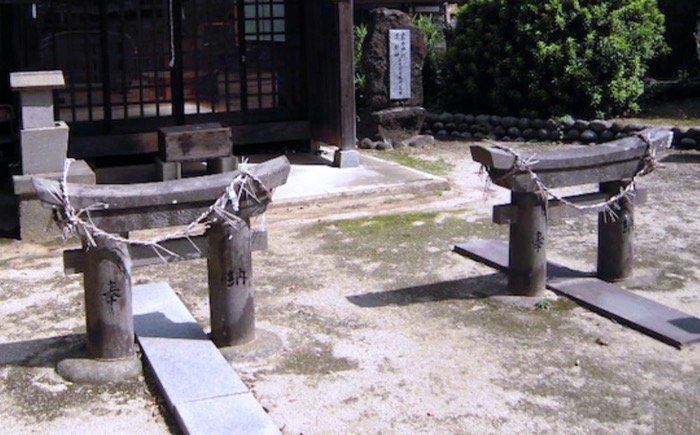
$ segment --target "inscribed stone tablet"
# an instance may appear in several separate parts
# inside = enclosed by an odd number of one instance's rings
[[[404,29],[389,29],[389,56],[390,78],[390,99],[395,100],[411,98],[411,41],[410,30]]]

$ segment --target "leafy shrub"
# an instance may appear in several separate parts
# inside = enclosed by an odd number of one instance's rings
[[[533,2],[517,2],[505,0],[471,0],[459,9],[453,40],[446,53],[443,97],[448,108],[469,112],[484,111],[494,114],[537,114],[547,116],[569,113],[585,116],[605,116],[638,109],[637,101],[643,92],[647,61],[665,49],[663,34],[664,19],[653,0],[544,0]]]
[[[364,72],[362,68],[362,44],[368,32],[368,27],[364,24],[358,24],[353,28],[354,40],[354,77],[355,95],[356,103],[358,107],[364,106],[365,100],[365,95],[364,93],[367,80]]]
[[[418,14],[411,16],[411,22],[423,30],[426,36],[427,54],[423,68],[424,105],[429,107],[438,105],[438,95],[441,84],[440,79],[440,73],[445,51],[445,24],[441,19],[432,15]]]

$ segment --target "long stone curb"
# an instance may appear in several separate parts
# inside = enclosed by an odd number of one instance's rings
[[[133,287],[134,324],[136,335],[145,357],[155,374],[159,387],[184,434],[280,434],[279,429],[207,336],[171,288],[166,282]]]

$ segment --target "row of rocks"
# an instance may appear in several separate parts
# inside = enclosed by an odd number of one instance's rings
[[[679,127],[677,126],[672,128],[674,135],[673,148],[700,150],[700,126],[692,127]]]
[[[631,135],[650,126],[633,123],[613,122],[605,120],[584,120],[567,117],[559,119],[543,119],[537,118],[488,115],[484,114],[477,115],[454,113],[433,113],[427,112],[421,134],[434,136],[439,139],[476,140],[488,138],[506,141],[555,141],[560,142],[590,144],[606,142]],[[674,127],[674,147],[685,149],[700,149],[700,127],[692,127],[688,128]]]
[[[506,141],[557,141],[587,143],[601,143],[627,136],[645,127],[641,125],[597,120],[590,121],[570,118],[551,119],[489,115],[454,114],[445,112],[440,114],[432,113],[427,113],[422,133],[432,135],[442,139],[453,139],[475,140],[490,138]]]
[[[396,149],[400,149],[412,147],[423,147],[435,144],[435,139],[433,135],[417,135],[407,139],[401,140],[395,140],[385,139],[377,141],[372,140],[369,138],[365,138],[359,141],[358,146],[361,149],[391,150]]]

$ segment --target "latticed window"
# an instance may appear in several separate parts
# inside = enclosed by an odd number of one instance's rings
[[[301,0],[112,0],[90,1],[53,0],[35,3],[33,15],[38,33],[39,54],[31,69],[62,69],[67,79],[67,87],[57,93],[57,117],[71,123],[73,133],[126,132],[151,130],[160,125],[192,121],[219,120],[231,124],[270,120],[291,119],[304,116],[306,88]]]

